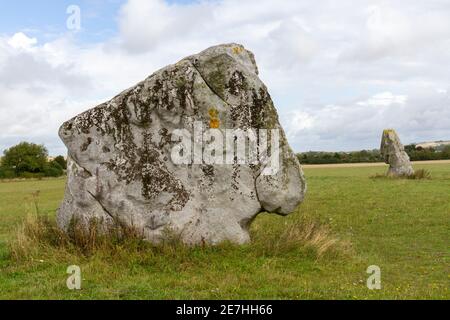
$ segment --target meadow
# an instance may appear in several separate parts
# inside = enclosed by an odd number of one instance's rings
[[[18,256],[12,253],[20,226],[26,215],[36,213],[53,218],[64,194],[65,179],[0,182],[0,299],[449,299],[450,270],[449,265],[450,223],[450,164],[427,164],[414,164],[431,172],[432,179],[414,180],[372,178],[386,171],[385,166],[351,167],[317,167],[305,169],[308,185],[307,198],[298,210],[287,218],[262,213],[251,226],[253,243],[242,246],[224,244],[220,246],[188,248],[180,245],[168,245],[163,248],[150,248],[146,251],[132,246],[119,244],[112,250],[95,250],[86,254],[70,248],[60,248],[36,244],[25,254]],[[66,268],[71,265],[81,266],[83,282],[81,291],[71,291],[66,288]],[[372,264],[381,268],[381,290],[369,290],[366,285],[367,269]]]

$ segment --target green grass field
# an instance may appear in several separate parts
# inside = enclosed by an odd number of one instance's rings
[[[28,211],[33,211],[36,198],[40,214],[55,215],[55,211],[63,197],[65,180],[61,179],[23,182],[0,182],[0,298],[5,299],[416,299],[449,299],[450,191],[450,164],[428,164],[416,166],[431,171],[432,180],[407,180],[373,179],[369,178],[386,170],[382,167],[350,168],[314,168],[305,170],[308,183],[308,197],[297,212],[288,217],[263,214],[251,225],[255,243],[241,247],[226,245],[215,248],[175,248],[161,252],[137,253],[121,247],[111,253],[99,252],[88,256],[58,249],[38,249],[25,259],[14,259],[9,253],[9,243],[17,234],[17,228]],[[342,246],[337,253],[318,257],[317,253],[301,246],[288,246],[276,251],[272,243],[278,234],[300,221],[317,217],[322,225],[328,225],[333,235],[352,247]],[[66,286],[66,270],[69,265],[80,265],[83,278],[82,291],[69,291]],[[378,265],[381,269],[382,290],[368,290],[366,268],[371,265]]]

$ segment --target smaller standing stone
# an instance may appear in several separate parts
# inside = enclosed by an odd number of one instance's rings
[[[386,129],[383,133],[381,145],[381,149],[380,150],[385,162],[390,165],[387,175],[390,176],[409,176],[415,174],[411,164],[409,157],[405,151],[403,146],[395,130],[391,129]]]

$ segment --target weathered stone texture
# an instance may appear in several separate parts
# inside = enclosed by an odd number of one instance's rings
[[[241,243],[249,242],[248,228],[251,222],[260,212],[267,211],[283,215],[291,213],[302,201],[307,188],[300,164],[289,146],[279,122],[276,110],[266,87],[258,77],[258,71],[253,54],[237,44],[227,44],[210,48],[199,54],[191,56],[158,71],[142,82],[120,94],[111,100],[79,115],[62,125],[59,134],[69,150],[68,165],[68,179],[65,198],[59,210],[57,219],[60,227],[66,230],[74,219],[86,222],[96,217],[106,226],[116,221],[139,228],[148,240],[158,242],[166,229],[179,233],[186,244],[205,243],[216,244],[225,240]],[[201,122],[204,128],[233,129],[280,129],[280,170],[274,176],[260,175],[265,166],[258,164],[242,164],[220,165],[193,164],[179,165],[172,162],[171,153],[176,142],[172,142],[171,132],[176,129],[185,129],[191,133],[194,122]],[[201,143],[196,139],[193,144]]]
[[[383,133],[381,145],[381,153],[384,159],[385,163],[389,164],[388,176],[408,176],[414,174],[414,171],[411,164],[409,157],[405,151],[403,146],[395,130],[391,129],[386,129]]]

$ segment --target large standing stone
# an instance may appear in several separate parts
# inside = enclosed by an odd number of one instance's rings
[[[73,219],[85,222],[95,218],[107,226],[115,221],[140,229],[148,240],[158,242],[168,229],[180,234],[183,241],[190,244],[203,243],[215,244],[227,240],[242,244],[250,240],[248,230],[253,219],[261,212],[266,211],[282,215],[290,214],[302,201],[307,188],[300,164],[288,144],[275,108],[266,87],[258,77],[258,71],[253,54],[236,43],[213,47],[160,70],[142,82],[120,94],[111,100],[81,114],[62,125],[59,135],[69,149],[68,164],[68,179],[65,198],[59,210],[57,220],[60,227],[66,231]],[[206,163],[201,161],[202,152],[213,139],[206,132],[204,136],[193,131],[200,126],[205,130],[211,128],[222,133],[227,129],[279,129],[280,169],[267,175],[270,162],[237,163],[233,147],[211,152],[213,156],[232,160],[231,164]],[[192,141],[192,149],[187,151],[180,147],[180,138],[171,135],[178,128],[187,141]],[[200,163],[188,160],[184,165],[173,160],[173,155],[188,156],[191,150],[196,161],[200,157]],[[274,146],[266,148],[262,136],[254,140],[260,150],[270,151]]]
[[[395,130],[391,129],[386,129],[383,133],[381,145],[381,153],[384,159],[385,163],[390,165],[388,172],[388,176],[408,176],[414,174],[414,171],[411,164],[409,157],[405,151],[403,146]]]

